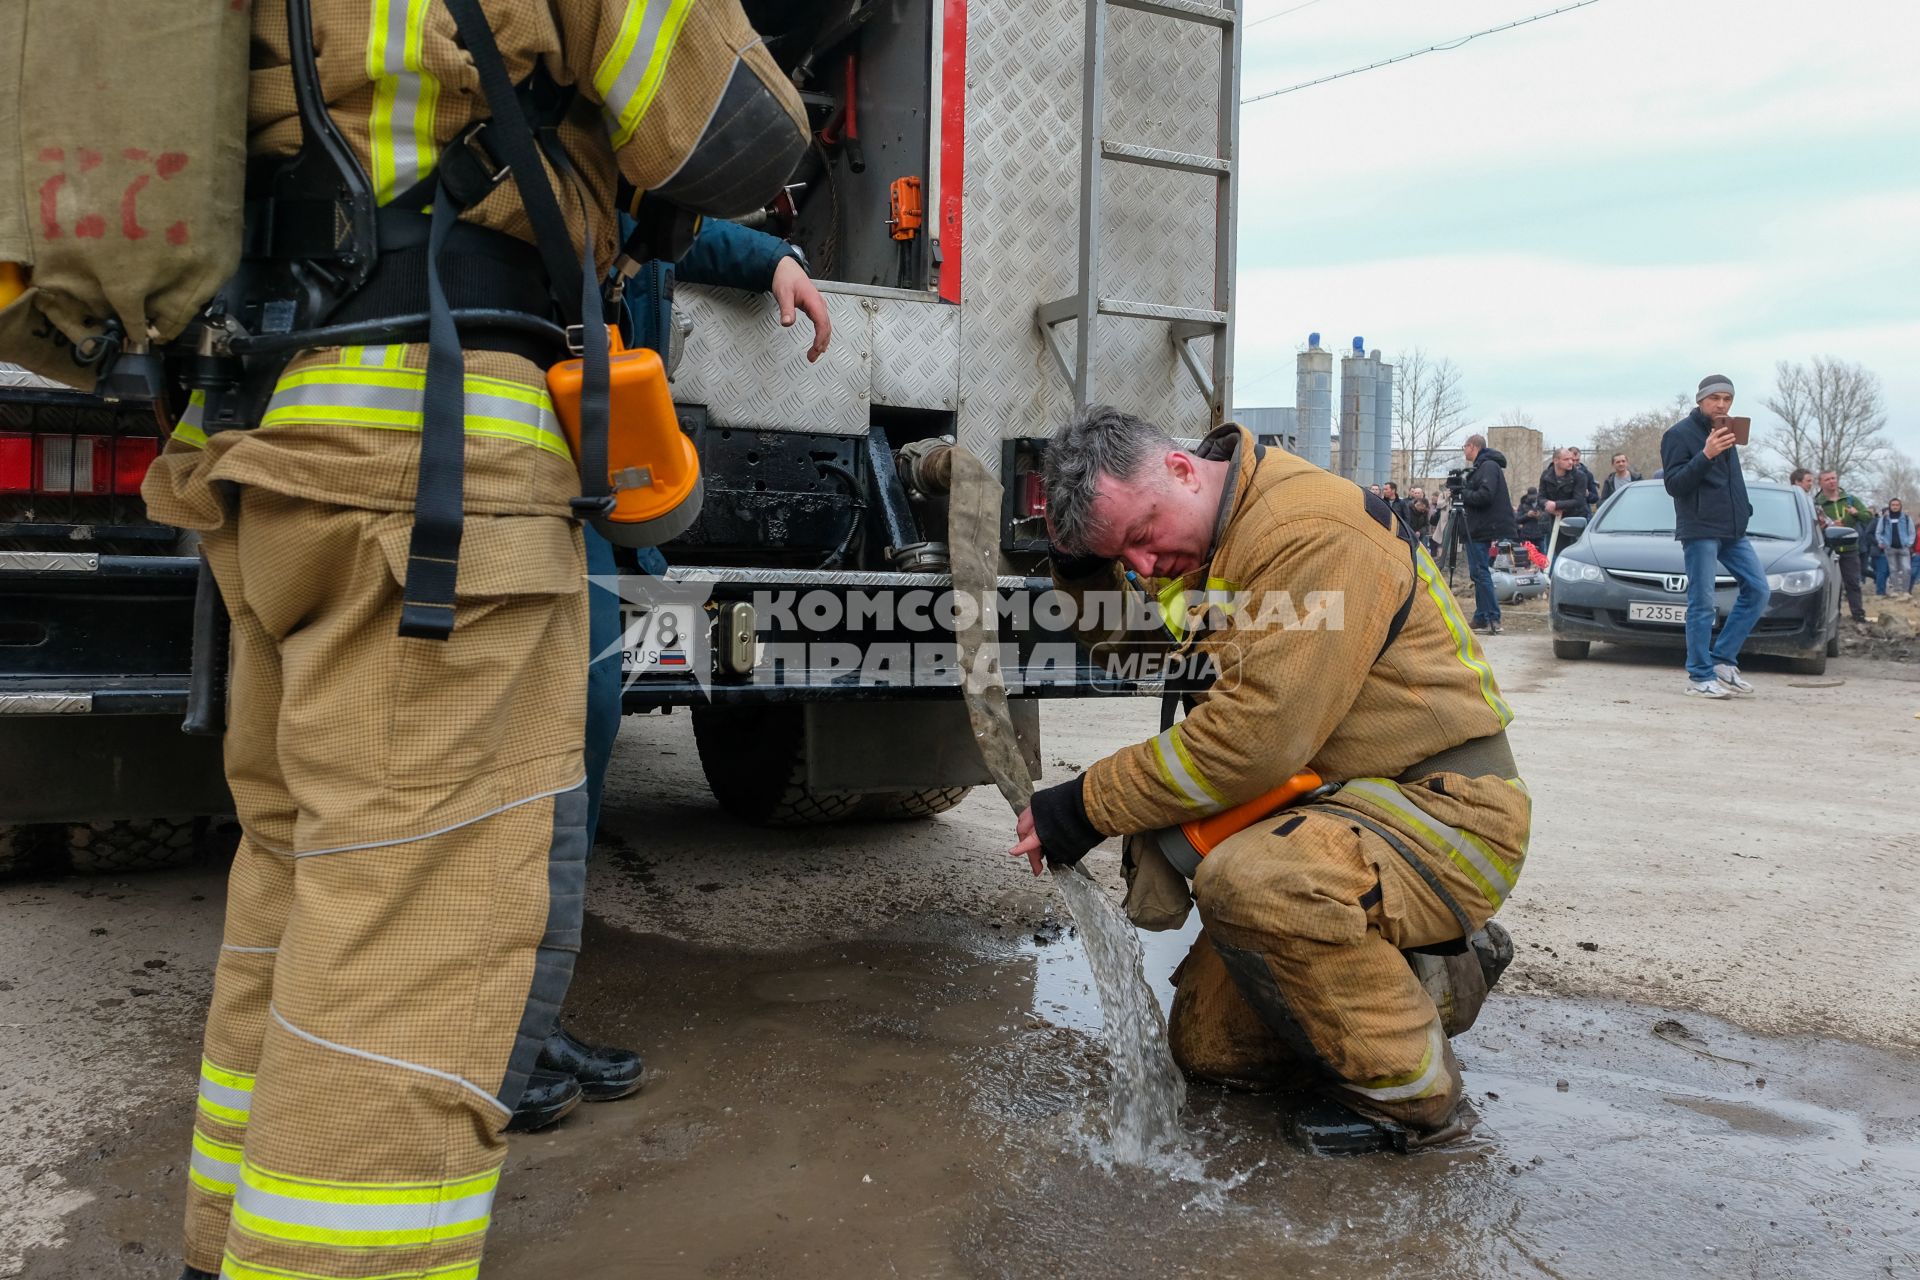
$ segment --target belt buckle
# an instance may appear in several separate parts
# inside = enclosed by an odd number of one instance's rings
[[[510,175],[511,165],[501,164],[495,169],[496,162],[481,140],[482,136],[491,125],[491,120],[481,120],[463,136],[463,146],[470,151],[489,175],[488,180],[490,185],[497,185]]]

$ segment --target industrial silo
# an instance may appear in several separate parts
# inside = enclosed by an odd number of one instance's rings
[[[1393,473],[1394,444],[1393,435],[1395,366],[1382,363],[1379,350],[1373,350],[1370,358],[1373,365],[1375,414],[1374,423],[1374,452],[1376,471],[1370,483],[1396,479]]]
[[[1297,356],[1296,406],[1298,451],[1304,458],[1324,468],[1331,466],[1332,402],[1332,354],[1320,346],[1320,334],[1309,334],[1309,347]]]
[[[1367,357],[1363,337],[1353,338],[1351,352],[1341,358],[1341,395],[1339,473],[1363,485],[1377,483],[1375,420],[1376,416],[1375,363]]]

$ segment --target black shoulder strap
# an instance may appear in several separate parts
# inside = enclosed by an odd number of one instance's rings
[[[584,366],[581,431],[582,505],[604,511],[607,491],[606,432],[609,375],[606,331],[597,307],[598,285],[589,229],[578,260],[571,252],[571,237],[541,160],[540,146],[522,99],[510,79],[479,0],[445,0],[475,66],[490,114],[486,136],[515,183],[549,277],[547,285],[563,318],[580,326]],[[404,637],[443,640],[452,635],[464,505],[464,361],[450,307],[438,271],[439,254],[462,205],[443,173],[435,184],[428,252],[429,343],[422,411],[422,441],[399,633]],[[577,298],[571,295],[570,282],[577,273],[583,285]],[[462,133],[459,146],[470,146],[478,129]]]
[[[1378,523],[1405,543],[1408,547],[1413,575],[1408,595],[1392,618],[1387,635],[1375,659],[1376,663],[1394,643],[1405,626],[1420,588],[1419,555],[1418,545],[1405,523],[1397,518],[1384,500],[1367,489],[1361,489],[1367,514]]]

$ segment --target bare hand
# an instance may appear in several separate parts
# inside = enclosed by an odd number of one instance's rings
[[[1735,445],[1734,431],[1729,427],[1719,427],[1712,432],[1705,443],[1703,451],[1708,458],[1714,458]]]
[[[816,362],[827,349],[831,339],[832,325],[823,297],[798,260],[790,255],[782,257],[776,268],[770,290],[780,312],[780,322],[783,327],[791,327],[796,321],[796,311],[805,313],[814,328],[814,339],[807,356],[809,362]]]
[[[1011,856],[1027,858],[1034,876],[1042,875],[1044,856],[1034,823],[1031,806],[1020,812],[1017,821],[1018,842],[1008,851]]]
[[[1558,509],[1557,504],[1554,500],[1549,500],[1544,503],[1544,510],[1549,513],[1555,513]]]

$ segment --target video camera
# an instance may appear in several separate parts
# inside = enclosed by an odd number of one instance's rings
[[[1444,481],[1445,487],[1449,493],[1457,496],[1462,492],[1465,480],[1470,468],[1464,467],[1450,469]]]

